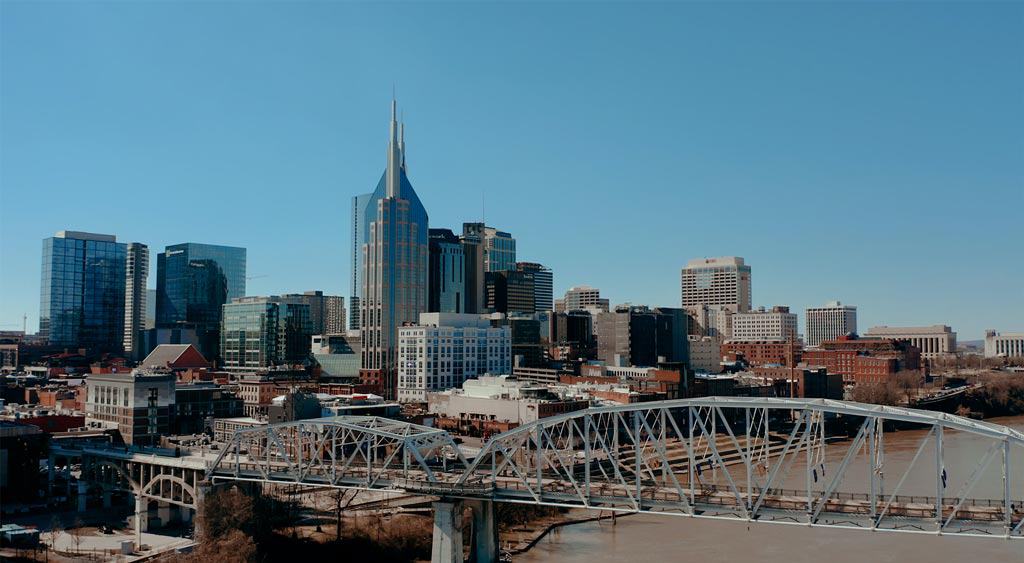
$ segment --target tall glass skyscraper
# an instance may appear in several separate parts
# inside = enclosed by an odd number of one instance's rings
[[[405,323],[418,323],[419,314],[428,310],[428,215],[407,177],[405,160],[404,123],[400,130],[396,118],[396,105],[393,100],[386,169],[367,206],[367,215],[370,220],[365,226],[365,243],[362,248],[364,268],[361,310],[361,335],[363,344],[360,375],[364,382],[379,385],[386,398],[395,399],[397,392],[397,329]]]
[[[429,289],[428,312],[463,313],[466,307],[465,302],[466,293],[465,282],[466,266],[462,243],[450,229],[429,229]]]
[[[124,351],[136,358],[140,352],[138,344],[141,331],[145,329],[148,291],[146,287],[149,271],[149,250],[147,245],[141,243],[133,242],[127,246],[126,269],[126,284],[124,330]]]
[[[202,353],[208,358],[218,358],[219,332],[222,315],[222,306],[235,298],[246,296],[246,248],[192,243],[184,243],[166,247],[165,251],[157,256],[157,298],[156,323],[158,328],[195,328],[201,343]]]
[[[116,243],[116,236],[70,231],[61,231],[43,240],[40,313],[40,335],[53,345],[87,347],[99,351],[122,351],[125,324],[126,252],[125,243]]]
[[[349,319],[348,330],[358,330],[362,327],[360,317],[361,311],[361,297],[363,289],[363,277],[364,269],[362,247],[366,242],[367,226],[368,221],[367,212],[367,206],[374,193],[366,193],[352,197],[352,213],[351,222],[352,228],[351,273],[351,281]]]

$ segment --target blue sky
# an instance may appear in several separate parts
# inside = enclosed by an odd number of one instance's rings
[[[60,229],[95,231],[149,244],[154,254],[167,245],[187,241],[247,246],[252,295],[318,289],[348,295],[350,197],[374,187],[385,163],[388,110],[393,83],[406,119],[410,177],[437,228],[479,219],[486,198],[486,221],[517,236],[520,257],[553,267],[557,294],[578,283],[599,286],[612,301],[679,306],[679,269],[691,257],[740,255],[752,266],[754,304],[786,304],[798,310],[836,298],[859,306],[860,326],[950,323],[963,339],[979,338],[985,328],[1024,329],[1024,3],[527,3],[135,2],[1,2],[0,9],[0,328],[16,328],[27,311],[31,331],[38,318],[41,239]]]

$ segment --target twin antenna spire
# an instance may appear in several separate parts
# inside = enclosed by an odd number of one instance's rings
[[[397,119],[397,103],[393,95],[391,110],[391,116],[388,149],[386,176],[386,183],[387,197],[401,197],[401,174],[406,165],[405,158],[404,127],[404,117],[400,125]]]

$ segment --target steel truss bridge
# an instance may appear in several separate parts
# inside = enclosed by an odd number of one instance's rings
[[[553,506],[869,530],[1024,538],[1024,433],[994,424],[941,413],[818,399],[740,398],[711,397],[596,408],[545,418],[491,438],[469,459],[447,431],[377,417],[335,417],[238,430],[207,468],[206,479],[214,483],[247,481],[428,494],[456,502],[507,502]],[[449,555],[438,556],[438,525],[435,519],[435,559],[450,559]],[[887,454],[887,441],[899,440],[899,448]],[[914,432],[891,432],[895,427],[920,429]]]

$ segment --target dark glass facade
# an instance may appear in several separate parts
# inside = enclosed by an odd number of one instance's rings
[[[126,244],[117,243],[114,236],[62,231],[55,236],[43,240],[40,315],[40,333],[51,345],[80,346],[100,351],[120,352],[123,346],[125,313],[126,265]]]
[[[157,294],[156,323],[158,328],[170,328],[186,326],[196,329],[201,343],[201,352],[208,358],[218,358],[219,331],[223,305],[238,297],[244,297],[246,290],[246,248],[190,243],[185,243],[166,247],[165,252],[159,254],[157,262]]]
[[[244,371],[275,366],[300,364],[308,359],[313,331],[309,304],[297,297],[252,297],[236,300],[223,306],[223,318],[221,334],[221,349],[224,369]]]
[[[450,229],[429,229],[429,293],[428,312],[461,313],[465,312],[465,275],[466,271],[463,247],[458,237]]]

